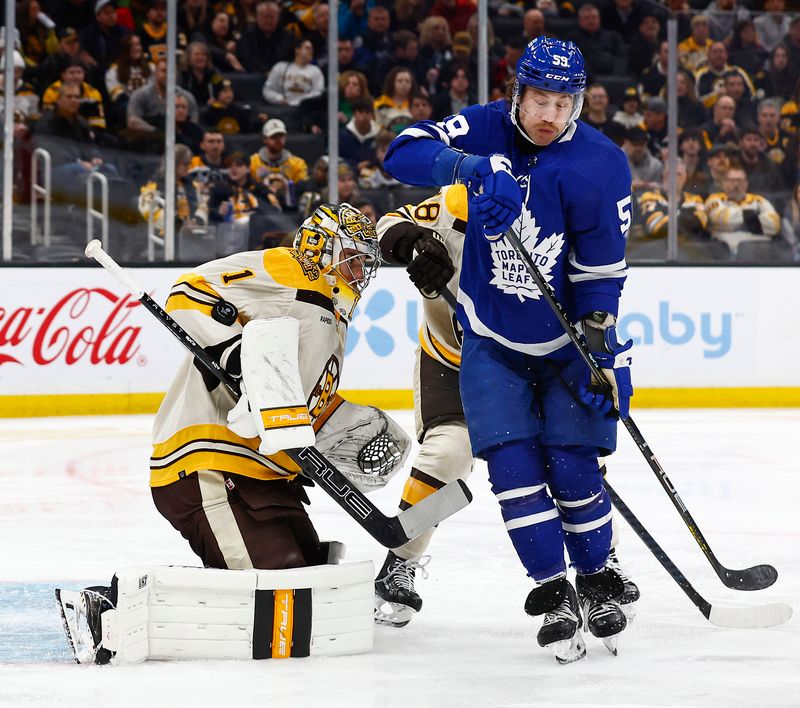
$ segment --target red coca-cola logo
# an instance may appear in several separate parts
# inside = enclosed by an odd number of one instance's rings
[[[139,352],[138,337],[142,327],[124,324],[133,310],[141,304],[128,295],[121,296],[102,288],[77,288],[67,293],[51,307],[19,307],[10,311],[0,305],[0,365],[8,363],[22,364],[19,358],[8,352],[9,347],[19,350],[30,341],[32,360],[39,365],[48,365],[59,361],[72,366],[80,361],[89,361],[92,365],[107,364],[125,364]],[[92,324],[85,324],[90,306],[92,310]],[[100,306],[105,313],[98,317],[95,313]]]

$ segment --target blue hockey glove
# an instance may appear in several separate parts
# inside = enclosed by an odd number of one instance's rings
[[[489,238],[502,234],[507,231],[519,216],[522,208],[522,194],[519,186],[511,171],[511,164],[507,157],[500,155],[493,155],[489,157],[481,157],[468,155],[458,164],[457,175],[458,181],[465,183],[470,193],[470,218],[476,218],[483,224],[484,232]]]
[[[598,384],[587,370],[587,379],[579,388],[580,398],[585,404],[605,414],[609,413],[613,405],[619,413],[620,418],[624,419],[629,416],[630,402],[633,392],[630,370],[632,359],[628,353],[633,345],[632,339],[622,344],[617,340],[616,327],[612,325],[602,329],[602,350],[594,351],[590,343],[591,353],[611,387],[611,398],[608,397],[609,392],[607,387]],[[594,334],[600,334],[595,332],[587,335],[587,342],[591,342]],[[584,330],[589,327],[584,319]]]

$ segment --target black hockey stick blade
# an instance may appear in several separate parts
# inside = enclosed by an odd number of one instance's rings
[[[727,628],[764,628],[781,625],[792,617],[792,607],[785,603],[772,603],[764,605],[739,607],[719,607],[710,603],[702,597],[669,557],[607,481],[603,481],[614,506],[672,578],[706,618],[714,625]]]
[[[778,577],[778,571],[772,565],[766,564],[761,564],[740,570],[728,569],[718,563],[714,568],[720,578],[725,585],[730,588],[743,591],[754,591],[763,589],[769,587],[774,584]]]
[[[388,548],[395,548],[406,543],[468,505],[472,499],[472,494],[461,479],[448,484],[394,517],[387,517],[334,466],[315,448],[287,449],[286,454],[300,466],[304,473],[313,480],[380,544]]]

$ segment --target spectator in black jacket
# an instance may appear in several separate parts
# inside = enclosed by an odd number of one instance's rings
[[[426,73],[429,66],[419,55],[419,41],[417,35],[407,30],[400,30],[392,35],[392,52],[389,56],[375,62],[370,85],[372,91],[376,96],[380,91],[384,79],[391,69],[398,66],[408,69],[413,75],[419,85],[424,85],[426,80]]]
[[[181,59],[180,70],[178,77],[178,85],[185,89],[194,96],[198,107],[203,107],[210,103],[215,85],[219,84],[223,79],[214,66],[211,59],[211,54],[206,44],[201,42],[191,42],[186,49]]]
[[[248,72],[268,72],[277,62],[291,60],[293,53],[294,38],[292,34],[279,26],[280,14],[280,6],[273,0],[264,0],[256,6],[256,24],[248,28],[243,34],[237,46],[237,55],[243,66]]]
[[[375,114],[372,100],[368,98],[357,98],[352,101],[353,117],[339,133],[339,153],[342,159],[347,160],[357,173],[364,167],[374,162],[376,157],[375,148],[375,138],[381,130],[380,126],[374,119]]]
[[[94,8],[95,16],[95,22],[84,29],[80,34],[80,43],[82,47],[93,59],[98,64],[97,69],[103,75],[118,56],[121,50],[121,39],[129,33],[127,29],[117,24],[117,12],[115,0],[96,0]]]
[[[653,65],[660,46],[661,25],[658,18],[653,13],[646,13],[641,18],[637,32],[631,40],[628,53],[630,70],[637,77],[641,75],[644,70]]]
[[[603,9],[601,16],[601,22],[603,29],[619,33],[625,43],[629,45],[637,34],[643,17],[647,14],[652,14],[652,10],[648,10],[637,0],[612,0]]]
[[[567,37],[577,44],[584,56],[587,72],[591,78],[600,75],[612,75],[623,76],[627,74],[627,52],[621,36],[616,32],[602,29],[600,19],[600,12],[594,4],[586,3],[579,8],[578,15],[578,28]]]
[[[461,112],[464,108],[477,102],[476,96],[470,87],[467,65],[458,63],[450,67],[449,90],[445,93],[437,93],[433,100],[433,119],[439,121],[449,116]]]

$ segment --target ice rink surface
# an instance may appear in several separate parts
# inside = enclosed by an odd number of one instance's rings
[[[150,663],[125,667],[76,666],[71,660],[51,591],[55,587],[79,588],[90,583],[107,584],[116,568],[137,564],[198,564],[187,543],[155,512],[147,485],[151,416],[0,420],[0,706],[107,706],[336,706],[385,708],[519,706],[800,706],[800,620],[797,615],[782,627],[762,630],[725,630],[709,625],[622,520],[619,555],[643,591],[636,620],[622,636],[616,659],[589,636],[587,659],[562,667],[534,639],[540,622],[523,614],[523,604],[531,585],[512,550],[481,463],[469,482],[476,499],[467,509],[442,525],[431,546],[430,578],[416,582],[426,606],[404,630],[376,627],[374,651],[359,656],[281,661]],[[800,410],[635,411],[636,421],[722,563],[733,569],[771,562],[781,573],[774,587],[755,593],[738,593],[722,586],[627,433],[620,428],[620,450],[607,462],[614,487],[704,597],[714,604],[732,606],[781,601],[800,605],[800,465],[797,454]],[[349,559],[382,562],[385,552],[321,492],[313,489],[310,513],[322,537],[346,541]],[[394,514],[404,477],[402,473],[372,499],[386,512]],[[409,428],[412,414],[402,411],[396,416]]]

